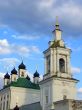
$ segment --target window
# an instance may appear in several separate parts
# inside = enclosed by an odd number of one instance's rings
[[[22,71],[21,76],[24,77],[24,72],[23,73]]]
[[[59,68],[60,72],[64,73],[65,71],[65,62],[63,58],[62,57],[59,61]]]
[[[7,84],[8,86],[9,82],[7,79]]]
[[[46,104],[48,104],[48,96],[46,96]]]
[[[14,81],[16,81],[16,77],[14,77]]]
[[[1,100],[2,102],[2,98],[1,96]]]
[[[7,100],[6,109],[7,110],[8,110],[8,102]]]
[[[9,95],[7,95],[7,98],[9,98]]]
[[[2,110],[2,102],[0,105],[0,110]]]
[[[3,110],[5,110],[5,101],[3,104]]]

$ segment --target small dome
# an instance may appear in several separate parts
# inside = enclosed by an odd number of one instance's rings
[[[29,80],[30,80],[30,77],[27,75],[26,79]]]
[[[26,67],[23,63],[23,62],[17,67],[20,69],[26,69]]]
[[[16,108],[15,106],[14,110],[19,110],[19,108],[16,104]]]
[[[17,74],[17,70],[15,68],[11,71],[11,75],[14,74],[18,75]]]
[[[39,77],[39,72],[38,74],[37,69],[35,73],[34,72],[34,77]]]
[[[4,76],[4,79],[10,79],[10,76],[7,72]]]

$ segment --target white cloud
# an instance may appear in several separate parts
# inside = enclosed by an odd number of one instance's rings
[[[37,53],[41,53],[41,52],[38,47],[34,46],[33,47],[32,45],[31,50]]]
[[[72,67],[71,70],[72,73],[80,73],[81,71],[81,69],[77,67]]]
[[[34,52],[35,53],[39,54],[40,52],[39,48],[36,46],[30,46],[20,45],[22,46],[15,44],[8,44],[10,43],[6,40],[8,39],[2,39],[4,40],[0,40],[0,54],[10,54],[15,53],[19,55],[28,57],[29,55],[30,54]]]
[[[17,62],[18,64],[20,61],[16,58],[2,58],[1,60],[0,58],[0,63],[3,67],[3,69],[5,69],[7,71],[11,68],[15,66]]]
[[[0,54],[10,54],[11,53],[10,46],[9,41],[8,43],[7,39],[3,39],[1,40],[0,38]]]
[[[81,12],[82,8],[82,4],[81,0],[75,0],[77,1],[71,0],[67,0],[69,1],[63,0],[33,0],[28,1],[30,0],[12,0],[12,2],[11,2],[8,0],[4,1],[6,0],[0,0],[0,24],[7,25],[9,25],[7,26],[13,28],[17,31],[26,34],[30,31],[30,33],[37,33],[39,32],[44,33],[49,32],[49,28],[55,21],[55,17],[58,15],[61,20],[61,22],[64,26],[64,29],[70,33],[71,31],[72,35],[74,33],[78,33],[80,35],[82,31],[81,32],[82,22],[82,14]],[[30,9],[30,14],[29,12]],[[34,11],[35,10],[37,11]],[[7,13],[9,14],[6,14]],[[74,30],[76,31],[73,31]]]
[[[8,41],[6,40],[8,39],[3,39],[1,40],[0,38],[0,46],[4,47],[8,47],[9,45]]]
[[[79,88],[77,92],[80,93],[82,93],[82,88]]]
[[[34,36],[28,35],[12,35],[12,37],[16,39],[27,40],[35,40],[41,38],[38,36],[32,35]]]
[[[2,89],[4,84],[4,79],[3,79],[5,74],[1,72],[0,73],[0,89]]]

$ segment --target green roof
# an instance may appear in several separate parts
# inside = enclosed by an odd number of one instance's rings
[[[18,78],[16,82],[12,82],[8,85],[3,88],[5,88],[10,86],[17,87],[28,88],[32,89],[36,89],[40,90],[39,84],[32,83],[31,81],[25,78]]]

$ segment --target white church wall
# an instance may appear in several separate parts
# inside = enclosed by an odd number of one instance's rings
[[[32,89],[23,88],[17,87],[11,87],[11,101],[10,108],[12,109],[16,106],[16,102],[17,103],[19,107],[23,105],[29,104],[37,102],[40,102],[40,90]]]
[[[63,99],[65,95],[67,99],[76,99],[76,91],[77,93],[76,87],[76,83],[73,81],[67,80],[69,79],[65,80],[61,78],[62,79],[57,80],[59,79],[54,79],[53,84],[53,102],[61,100],[63,100]]]
[[[46,85],[41,85],[40,88],[41,88],[40,95],[40,103],[42,107],[42,110],[46,110],[44,109],[50,110],[50,109],[52,105],[51,106],[52,102],[52,81],[49,81],[44,84]]]
[[[10,89],[8,88],[6,88],[0,91],[0,110],[8,110],[10,107]]]

